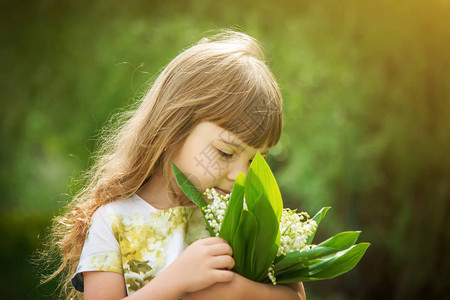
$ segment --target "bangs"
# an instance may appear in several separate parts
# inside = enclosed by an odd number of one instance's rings
[[[280,139],[282,128],[282,112],[281,97],[278,88],[264,88],[266,85],[253,84],[250,91],[227,93],[225,97],[219,101],[214,101],[216,106],[214,110],[216,114],[210,120],[219,126],[231,132],[248,145],[255,148],[272,147],[276,145]]]
[[[233,133],[248,145],[255,148],[272,147],[278,143],[281,134],[282,126],[282,119],[280,114],[269,105],[266,103],[260,103],[259,105],[251,106],[244,110],[237,111],[233,114],[225,117],[221,120],[224,120],[223,124],[217,124],[221,127]]]

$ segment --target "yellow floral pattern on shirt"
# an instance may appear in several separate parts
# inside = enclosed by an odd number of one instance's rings
[[[115,237],[119,243],[120,247],[123,271],[124,276],[128,291],[132,292],[136,291],[153,279],[156,274],[165,264],[165,255],[167,248],[168,237],[176,231],[181,231],[186,235],[187,223],[192,213],[192,209],[185,207],[177,207],[166,210],[162,210],[150,213],[150,217],[145,220],[143,215],[137,213],[131,216],[126,216],[118,214],[111,214],[110,217],[112,229]]]
[[[110,251],[109,252],[104,254],[93,256],[91,259],[91,265],[96,266],[96,270],[101,271],[108,271],[112,272],[123,273],[123,271],[121,267],[120,268],[121,264],[120,256],[118,256],[116,252]]]
[[[184,247],[201,238],[209,236],[201,211],[198,207],[177,207],[166,210],[147,209],[145,206],[131,211],[126,207],[119,207],[104,209],[98,214],[94,228],[95,240],[91,240],[89,232],[86,238],[87,247],[85,256],[89,260],[79,264],[76,274],[87,270],[109,271],[123,274],[128,294],[135,292],[144,286],[154,278],[162,268],[167,266],[168,259],[172,260],[183,251]],[[77,274],[73,281],[78,287],[81,291],[83,287],[82,278],[80,283]],[[108,232],[113,235],[109,235],[114,241],[108,239]],[[117,241],[118,249],[113,245]],[[111,243],[111,246],[105,246],[105,243]],[[109,252],[107,248],[115,248]]]

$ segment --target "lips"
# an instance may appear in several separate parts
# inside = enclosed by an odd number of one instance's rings
[[[219,193],[224,195],[229,194],[232,192],[228,190],[223,190],[219,188],[215,187],[214,186],[214,190]]]

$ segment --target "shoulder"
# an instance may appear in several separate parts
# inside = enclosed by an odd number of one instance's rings
[[[155,209],[136,194],[134,194],[127,198],[108,203],[101,206],[97,211],[103,214],[113,212],[118,212],[125,213],[131,211],[131,212],[140,211],[154,211]]]
[[[91,219],[90,226],[90,231],[99,229],[106,230],[106,228],[110,228],[110,230],[117,226],[118,223],[125,223],[121,220],[127,219],[128,221],[131,218],[135,220],[137,216],[142,216],[147,215],[155,209],[147,203],[136,195],[129,196],[130,197],[105,204],[99,207],[94,213]]]
[[[157,210],[135,194],[127,198],[104,204],[97,209],[93,215],[93,219],[100,218],[108,219],[113,218],[117,216],[125,217],[134,215],[139,214],[146,214],[151,213]]]
[[[116,236],[121,232],[132,232],[139,231],[145,227],[147,231],[158,230],[168,231],[167,234],[171,233],[172,231],[184,228],[191,216],[194,207],[175,207],[164,210],[160,210],[155,208],[135,194],[127,198],[102,205],[93,215],[92,224],[97,223],[102,223],[106,226],[110,227]]]

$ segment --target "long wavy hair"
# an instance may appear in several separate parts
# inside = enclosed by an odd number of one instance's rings
[[[68,205],[64,214],[54,219],[50,244],[55,246],[46,253],[51,256],[57,253],[60,259],[57,270],[45,278],[47,282],[57,277],[61,279],[61,296],[67,298],[81,298],[81,294],[76,292],[72,287],[70,281],[76,269],[92,215],[101,205],[128,197],[137,192],[154,174],[161,172],[168,181],[172,175],[170,160],[196,126],[203,121],[209,121],[233,133],[248,145],[257,148],[274,146],[280,138],[282,126],[282,99],[276,80],[266,64],[266,60],[260,47],[254,39],[243,33],[232,31],[224,31],[217,35],[200,40],[197,44],[184,51],[171,61],[157,78],[147,93],[139,102],[133,110],[122,114],[120,123],[102,139],[92,167],[84,173],[83,179],[86,183]]]

